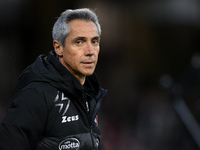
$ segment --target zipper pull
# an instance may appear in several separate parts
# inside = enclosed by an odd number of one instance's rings
[[[88,101],[86,101],[86,107],[88,112],[89,112],[89,108]]]

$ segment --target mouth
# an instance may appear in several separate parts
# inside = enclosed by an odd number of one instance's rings
[[[94,65],[94,61],[86,61],[81,63],[86,66],[90,66]]]
[[[95,62],[83,62],[83,64],[93,64]]]

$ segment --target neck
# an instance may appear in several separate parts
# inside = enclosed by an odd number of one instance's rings
[[[82,86],[83,86],[85,82],[86,76],[81,76],[83,77],[76,75],[74,76],[78,79]]]

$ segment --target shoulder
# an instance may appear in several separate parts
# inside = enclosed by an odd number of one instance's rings
[[[46,104],[53,100],[57,93],[57,89],[49,84],[50,83],[38,82],[34,82],[29,84],[19,91],[14,95],[13,102],[22,103],[33,105],[40,104]]]

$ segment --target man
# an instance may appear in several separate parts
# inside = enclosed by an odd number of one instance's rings
[[[94,72],[98,59],[101,30],[97,17],[94,12],[88,9],[78,9],[74,10],[67,10],[63,12],[54,25],[52,34],[53,36],[53,41],[54,51],[52,51],[46,56],[42,55],[38,57],[34,63],[25,69],[19,79],[19,82],[16,88],[16,93],[12,102],[0,127],[0,150],[79,150],[95,150],[99,149],[100,135],[100,131],[98,125],[97,115],[101,104],[102,99],[105,95],[107,91],[101,88],[95,75]]]

